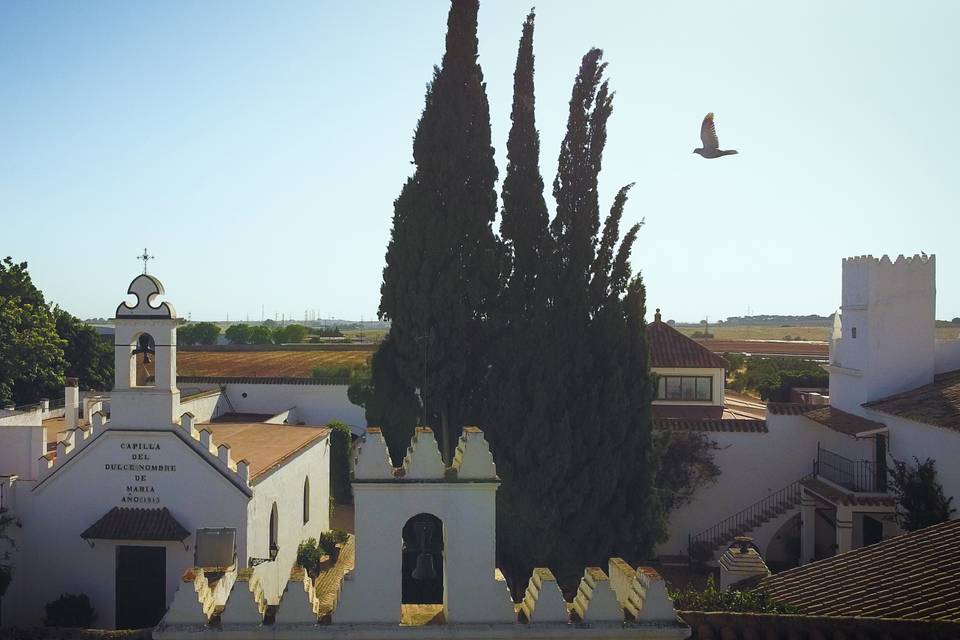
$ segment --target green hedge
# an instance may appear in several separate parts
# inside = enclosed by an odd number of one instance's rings
[[[351,432],[348,426],[340,421],[334,421],[327,424],[330,429],[331,453],[330,465],[331,479],[331,491],[334,501],[339,504],[351,504],[353,500],[350,479]]]

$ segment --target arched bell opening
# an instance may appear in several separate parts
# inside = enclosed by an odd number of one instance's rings
[[[405,524],[402,530],[402,604],[444,604],[444,534],[442,521],[432,514],[422,513],[411,517]]]
[[[140,332],[134,339],[131,345],[131,365],[130,370],[131,376],[130,385],[138,387],[155,387],[156,361],[155,339],[149,334]]]

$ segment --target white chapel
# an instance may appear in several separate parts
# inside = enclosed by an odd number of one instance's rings
[[[3,515],[14,523],[6,528],[14,543],[7,551],[11,577],[2,600],[2,625],[41,625],[45,604],[65,593],[86,593],[97,613],[96,626],[107,628],[141,628],[156,625],[169,607],[185,567],[251,568],[267,598],[277,600],[295,561],[298,543],[329,529],[329,431],[321,426],[286,424],[270,415],[234,413],[209,400],[215,393],[182,398],[176,380],[176,313],[172,304],[159,299],[165,291],[157,278],[143,273],[129,284],[130,301],[121,303],[116,311],[115,384],[108,401],[86,400],[83,420],[78,417],[77,388],[68,384],[65,414],[59,426],[51,428],[42,408],[0,418],[0,468]],[[285,417],[281,406],[273,413]]]

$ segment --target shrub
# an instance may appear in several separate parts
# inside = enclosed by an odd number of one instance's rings
[[[915,466],[895,459],[893,467],[888,470],[891,488],[896,497],[897,509],[897,517],[902,528],[907,531],[913,531],[947,521],[955,510],[951,506],[953,498],[947,498],[944,494],[942,486],[937,479],[935,460],[928,458],[923,462],[914,457]]]
[[[335,502],[341,504],[352,504],[352,492],[350,482],[351,433],[349,427],[341,421],[332,421],[327,425],[330,430],[330,453],[331,493]]]
[[[310,538],[300,543],[298,547],[297,552],[296,564],[301,567],[314,579],[319,573],[321,550],[315,538]]]
[[[762,590],[746,591],[722,591],[717,588],[712,575],[707,580],[706,588],[701,591],[689,585],[684,591],[670,591],[669,596],[673,600],[675,609],[682,611],[716,611],[783,614],[798,613],[798,609],[793,606],[771,600],[768,593]]]
[[[339,554],[338,544],[343,544],[349,539],[349,535],[345,531],[335,529],[321,533],[318,543],[319,547],[329,556],[333,559],[337,558]]]
[[[44,622],[45,626],[56,627],[83,628],[90,628],[95,620],[97,615],[86,594],[63,594],[57,599],[46,604]]]

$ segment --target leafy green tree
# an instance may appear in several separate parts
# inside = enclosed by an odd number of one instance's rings
[[[0,405],[34,403],[51,390],[62,386],[66,364],[63,355],[63,340],[59,337],[53,316],[46,304],[42,293],[34,286],[27,270],[27,262],[15,263],[8,256],[0,264]]]
[[[713,452],[720,447],[701,432],[682,432],[663,429],[654,433],[654,457],[657,461],[657,471],[654,484],[662,505],[663,512],[668,514],[678,508],[691,503],[696,491],[715,482],[721,471],[714,458]]]
[[[249,339],[251,327],[246,324],[234,324],[227,328],[224,334],[227,340],[232,344],[242,345],[249,344]]]
[[[915,456],[913,466],[907,462],[895,460],[893,466],[888,471],[890,487],[896,498],[898,519],[901,527],[907,531],[913,531],[944,522],[950,519],[955,510],[951,505],[953,498],[945,496],[941,485],[937,478],[935,460],[928,458],[921,463]]]
[[[453,0],[448,17],[445,55],[426,92],[425,104],[413,141],[414,174],[407,181],[394,204],[394,216],[381,289],[380,318],[392,320],[391,334],[397,357],[390,362],[408,389],[421,388],[430,412],[425,421],[435,427],[444,458],[448,460],[459,426],[470,420],[469,410],[471,389],[486,367],[484,323],[498,292],[502,251],[492,227],[496,212],[495,185],[497,174],[491,142],[489,107],[481,69],[477,61],[478,49],[477,30],[478,0]]]
[[[270,328],[264,325],[251,326],[248,333],[247,344],[258,345],[271,344],[273,341],[273,333]]]
[[[177,333],[177,338],[178,344],[188,345],[211,345],[215,344],[221,331],[220,327],[213,323],[207,322],[201,322],[184,325],[178,328]]]
[[[111,390],[114,379],[114,350],[112,344],[102,340],[95,329],[56,306],[52,311],[58,336],[64,341],[64,356],[67,363],[65,376],[77,378],[82,390]]]
[[[297,324],[291,324],[274,330],[273,340],[277,344],[286,344],[299,343],[303,342],[306,337],[309,333],[309,329],[303,325]]]

